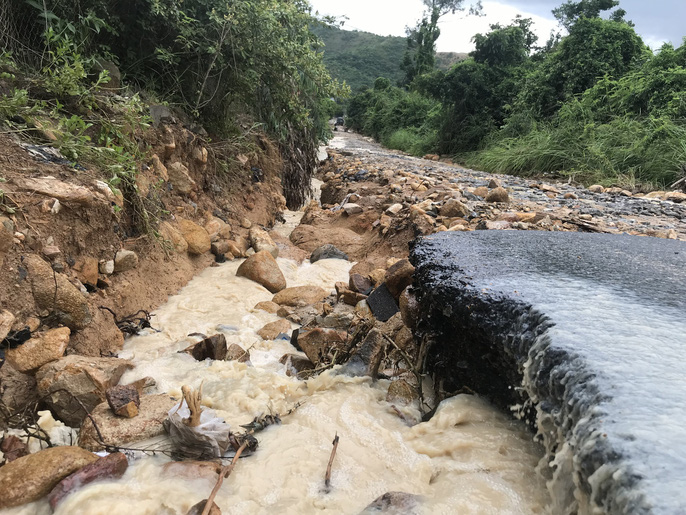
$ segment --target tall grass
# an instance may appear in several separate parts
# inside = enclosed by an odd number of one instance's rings
[[[681,168],[686,162],[686,126],[666,118],[646,118],[618,117],[607,123],[595,123],[586,119],[560,120],[554,125],[537,127],[527,134],[518,137],[500,138],[496,135],[484,149],[460,156],[469,166],[491,172],[528,176],[550,173],[571,176],[582,182],[648,188],[665,188],[679,178]]]
[[[405,129],[399,129],[382,138],[382,144],[388,148],[402,151],[415,156],[421,156],[434,151],[437,145],[437,135],[436,131],[425,131],[414,128],[409,128]]]

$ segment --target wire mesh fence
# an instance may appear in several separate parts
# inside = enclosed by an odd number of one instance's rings
[[[18,64],[33,66],[40,64],[43,55],[41,41],[45,28],[45,23],[41,23],[39,10],[21,0],[0,0],[0,50],[6,52],[11,52],[14,59]]]

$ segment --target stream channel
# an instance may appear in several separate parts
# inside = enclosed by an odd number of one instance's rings
[[[224,514],[307,513],[357,514],[385,492],[397,491],[418,495],[416,507],[388,513],[465,514],[522,514],[545,513],[550,500],[544,481],[535,469],[544,454],[527,428],[475,396],[461,395],[443,401],[432,419],[409,427],[385,399],[389,381],[348,377],[331,370],[306,381],[287,376],[285,366],[278,361],[284,354],[297,352],[286,339],[265,342],[255,333],[267,323],[277,320],[278,316],[253,308],[258,302],[271,300],[272,294],[258,284],[234,274],[243,260],[237,260],[206,269],[154,313],[153,326],[161,330],[129,338],[119,357],[131,359],[136,367],[124,375],[121,385],[150,375],[157,381],[157,394],[166,392],[180,399],[183,384],[198,389],[202,382],[203,402],[235,428],[271,411],[282,415],[301,402],[301,406],[277,424],[257,434],[260,446],[253,455],[240,459],[231,476],[225,481],[215,500]],[[115,515],[170,514],[186,515],[191,506],[208,497],[216,481],[165,475],[163,467],[171,458],[156,455],[133,460],[122,479],[90,484],[63,500],[54,512],[59,515]],[[332,290],[335,281],[347,281],[352,262],[332,259],[300,264],[281,258],[277,260],[290,286],[315,285]],[[195,361],[190,355],[178,352],[197,340],[188,339],[189,333],[224,334],[229,345],[233,343],[250,350],[250,364],[233,361]],[[50,514],[49,504],[44,500],[4,512],[10,514]],[[340,437],[328,494],[324,492],[324,477],[335,434]],[[297,225],[303,213],[286,213],[286,224],[278,229],[283,235]],[[417,403],[401,409],[406,420],[421,420]]]

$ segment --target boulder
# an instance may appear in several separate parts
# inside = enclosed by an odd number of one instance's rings
[[[363,212],[363,210],[361,206],[355,203],[347,203],[342,206],[342,208],[346,214],[350,216],[353,215],[358,214]]]
[[[389,386],[386,397],[386,401],[390,403],[401,404],[409,404],[418,398],[418,393],[416,389],[410,385],[407,381],[402,379],[391,382]]]
[[[492,190],[486,195],[485,199],[487,202],[498,203],[504,203],[509,202],[509,196],[508,191],[501,187],[499,187]]]
[[[169,241],[172,245],[177,253],[185,253],[188,249],[188,244],[180,231],[168,222],[165,221],[160,224],[159,231],[164,240]]]
[[[398,299],[403,290],[411,284],[413,279],[415,268],[406,258],[397,262],[386,271],[385,278],[385,283],[389,291],[394,298]]]
[[[328,296],[329,292],[317,286],[300,286],[283,289],[273,297],[272,301],[281,306],[302,307],[320,302]]]
[[[131,418],[139,414],[140,402],[140,395],[136,385],[117,385],[106,390],[106,400],[111,410],[117,415],[127,418]]]
[[[266,231],[256,226],[252,226],[249,231],[249,240],[250,244],[257,254],[259,251],[267,251],[275,258],[279,256],[279,251],[278,247]]]
[[[334,246],[335,245],[327,244],[319,247],[314,250],[311,254],[309,259],[312,264],[320,260],[325,259],[338,259],[349,260],[349,256]]]
[[[115,452],[99,459],[85,466],[67,477],[58,483],[48,495],[48,500],[50,505],[53,510],[57,507],[58,503],[70,494],[78,490],[88,484],[98,480],[113,479],[117,479],[123,476],[128,467],[128,462],[126,457],[123,453]]]
[[[107,403],[101,403],[94,408],[91,413],[102,435],[105,445],[121,446],[159,436],[165,433],[163,422],[167,419],[168,413],[179,402],[165,394],[145,395],[140,398],[139,416],[131,418],[124,418],[116,416],[110,409]],[[104,450],[104,445],[100,442],[90,418],[86,418],[83,422],[79,436],[79,446],[94,452]]]
[[[370,293],[373,287],[374,286],[369,278],[360,274],[352,273],[349,278],[349,283],[348,285],[350,290],[366,295]]]
[[[220,234],[223,234],[230,233],[231,229],[229,225],[218,217],[213,217],[203,226],[210,236],[211,240],[215,242],[215,239],[219,238]]]
[[[84,284],[94,287],[96,286],[98,281],[99,263],[97,258],[86,256],[81,256],[76,262],[73,268],[76,273],[77,278]]]
[[[363,252],[366,239],[348,228],[314,226],[301,224],[293,230],[289,238],[293,244],[306,251],[312,252],[319,247],[326,244],[333,245],[350,256],[355,256],[359,255]]]
[[[38,392],[41,397],[46,397],[46,402],[55,415],[61,420],[72,427],[78,427],[86,415],[83,409],[90,410],[105,400],[105,393],[107,389],[117,384],[124,372],[133,366],[129,361],[117,358],[101,358],[70,355],[45,365],[38,370],[36,377]]]
[[[16,371],[9,363],[5,362],[0,369],[0,401],[10,410],[14,412],[22,410],[27,406],[38,401],[38,395],[36,385],[36,381],[33,376]]]
[[[332,329],[316,328],[312,330],[300,332],[297,337],[297,343],[310,361],[317,364],[323,356],[326,356],[333,347],[342,345],[348,336],[345,332]]]
[[[288,377],[297,376],[303,372],[314,369],[315,367],[314,363],[309,359],[298,354],[285,354],[280,358],[280,362],[286,366],[286,373]]]
[[[250,358],[250,354],[249,351],[244,349],[239,345],[234,343],[230,345],[227,351],[226,361],[237,361],[241,363],[249,362]]]
[[[227,355],[227,342],[225,336],[222,334],[216,334],[200,341],[186,348],[183,352],[187,353],[194,357],[197,361],[202,361],[206,359],[217,360],[225,360]]]
[[[269,301],[263,301],[256,304],[253,309],[265,311],[272,314],[276,314],[279,309],[279,305],[273,302]]]
[[[448,199],[444,204],[439,210],[439,214],[442,216],[451,218],[462,217],[468,216],[471,212],[469,208],[463,203],[458,200],[454,199]]]
[[[63,356],[69,343],[71,331],[68,327],[64,327],[49,330],[43,333],[34,334],[31,339],[20,346],[6,351],[6,359],[17,371],[25,373],[34,371],[46,364],[59,359]]]
[[[32,292],[37,306],[41,309],[54,311],[62,323],[72,329],[76,330],[85,328],[92,320],[86,297],[69,281],[65,275],[56,272],[44,261],[36,255],[29,255],[25,259],[31,281]]]
[[[204,228],[189,220],[178,218],[178,223],[180,231],[188,245],[188,253],[194,255],[201,255],[211,250],[211,240],[209,234]]]
[[[8,508],[36,501],[46,495],[62,480],[73,473],[97,460],[97,456],[81,448],[72,446],[63,446],[44,449],[36,453],[25,456],[0,467],[0,509]]]
[[[588,189],[590,192],[595,193],[603,193],[605,192],[605,188],[601,185],[595,184],[597,185],[591,185]]]
[[[367,335],[357,351],[344,366],[343,373],[353,376],[370,376],[373,380],[377,378],[379,368],[388,343],[379,329],[373,328]]]
[[[169,180],[174,190],[179,193],[184,195],[188,195],[195,189],[196,185],[195,181],[190,177],[188,168],[179,162],[175,162],[168,167],[167,169]]]
[[[262,339],[267,340],[274,340],[278,335],[282,333],[286,334],[290,332],[291,328],[291,325],[289,321],[282,319],[266,324],[263,328],[256,332]]]
[[[280,292],[286,288],[286,280],[276,261],[270,252],[263,250],[247,258],[239,267],[236,273],[237,276],[249,279],[263,286],[272,293]]]
[[[120,273],[127,271],[137,267],[138,263],[138,257],[136,253],[129,250],[121,249],[115,254],[114,265],[115,263],[114,272]]]
[[[114,272],[114,266],[115,268],[114,260],[102,260],[99,262],[98,269],[99,267],[99,272],[104,275],[112,275]]]
[[[14,315],[10,312],[6,310],[2,310],[0,313],[0,342],[5,339],[11,330],[15,321]]]

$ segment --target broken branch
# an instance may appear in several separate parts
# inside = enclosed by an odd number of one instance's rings
[[[332,450],[326,471],[325,480],[325,492],[328,493],[330,492],[330,482],[331,478],[333,461],[334,461],[339,441],[339,436],[336,434],[334,439],[332,443],[333,447]]]
[[[209,514],[215,498],[225,478],[227,478],[231,473],[242,453],[244,451],[248,444],[246,439],[236,452],[231,463],[227,466],[223,467],[218,478],[217,482],[205,504],[202,515],[207,515]]]

